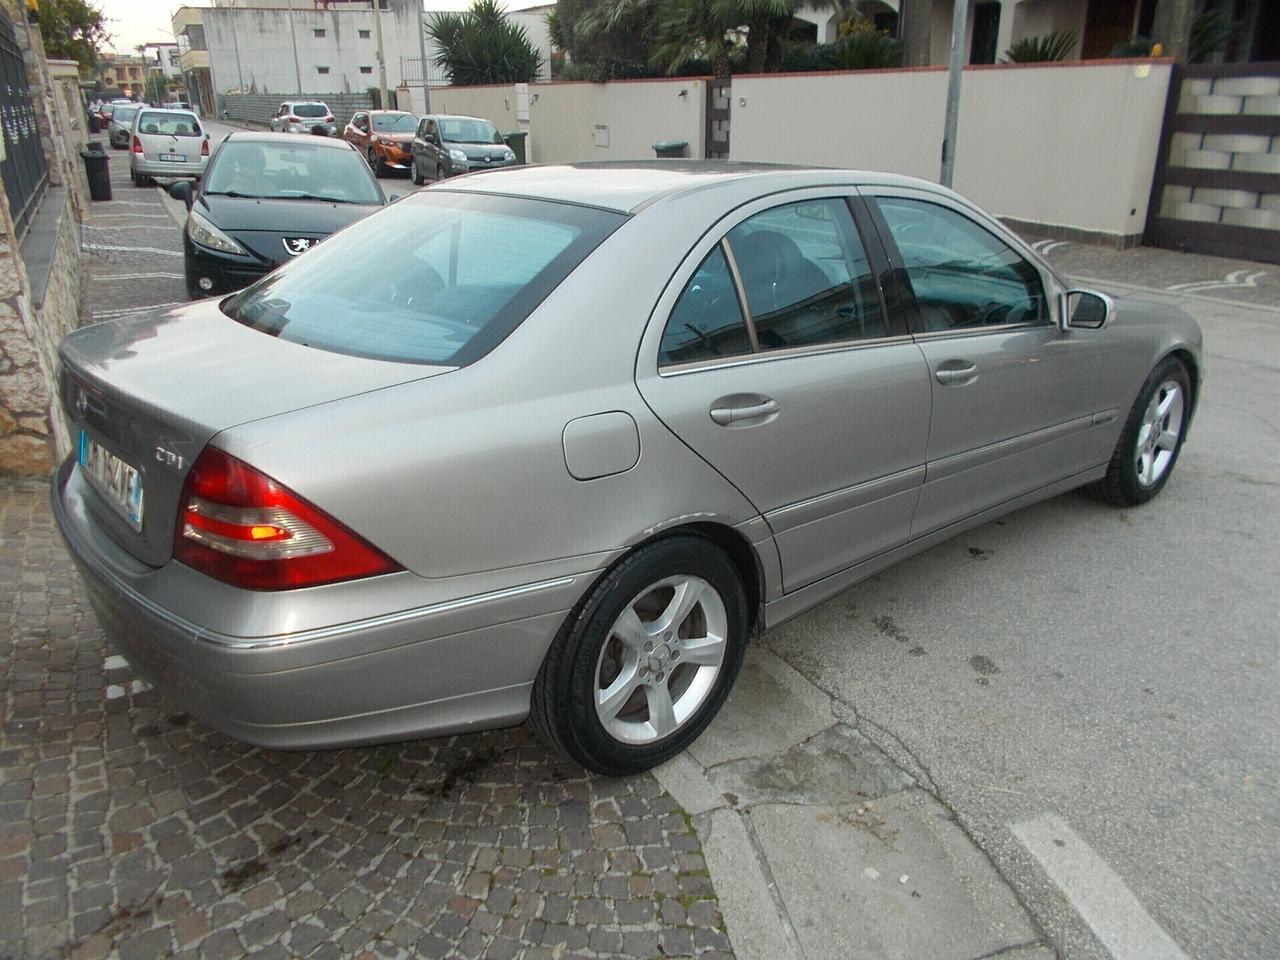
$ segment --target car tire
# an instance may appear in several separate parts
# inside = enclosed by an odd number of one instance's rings
[[[370,146],[368,149],[368,160],[370,167],[373,171],[376,178],[381,179],[388,176],[389,170],[384,161],[381,155],[377,154],[374,147]]]
[[[679,535],[656,541],[634,551],[607,573],[575,607],[552,642],[532,689],[530,720],[535,731],[549,745],[588,770],[610,777],[638,773],[672,758],[695,740],[720,709],[741,666],[750,628],[746,593],[734,562],[711,541],[696,535]]]
[[[445,177],[442,165],[437,164],[435,171],[435,181],[442,181]]]
[[[1115,506],[1135,506],[1151,501],[1163,488],[1173,471],[1185,438],[1192,407],[1191,378],[1185,365],[1177,358],[1169,357],[1156,366],[1143,385],[1124,425],[1104,478],[1090,486],[1089,492],[1099,500]]]
[[[425,182],[425,178],[421,176],[417,164],[416,158],[411,161],[410,175],[413,184],[417,186],[422,186]]]

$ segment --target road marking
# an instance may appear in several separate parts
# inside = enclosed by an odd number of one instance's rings
[[[121,318],[164,308],[181,305],[185,305],[188,301],[176,301],[129,308],[101,311],[94,311],[92,315],[95,319],[110,319]]]
[[[1222,280],[1189,282],[1165,287],[1167,291],[1184,293],[1218,289],[1235,289],[1256,288],[1258,280],[1266,275],[1266,271],[1256,271],[1251,273],[1246,269],[1241,269],[1227,274]]]
[[[123,229],[169,230],[169,227],[161,225],[139,224],[120,224],[102,225],[87,223],[83,225],[87,229],[106,231],[115,231]],[[159,218],[167,220],[170,219],[167,215],[147,215],[145,216]],[[120,215],[120,216],[133,217],[144,216],[137,214]]]
[[[1071,241],[1059,241],[1051,239],[1047,239],[1037,241],[1031,244],[1032,249],[1044,256],[1053,250],[1069,245]]]
[[[111,671],[128,667],[128,663],[124,657],[119,655],[113,655],[105,658],[103,664],[104,670]]]
[[[182,257],[183,253],[179,251],[166,250],[152,247],[142,247],[86,243],[83,245],[86,250],[105,251],[137,252],[176,257]]]
[[[148,273],[114,274],[93,275],[90,279],[94,282],[113,280],[131,280],[157,278],[172,279],[185,279],[184,275],[180,274],[163,272],[150,272]]]
[[[1055,814],[1045,813],[1038,816],[1011,824],[1011,830],[1065,895],[1072,906],[1115,960],[1188,960],[1187,956],[1146,911],[1121,877],[1078,836],[1064,820]]]
[[[155,201],[138,201],[116,200],[111,201],[111,203],[118,205],[128,205],[147,206],[154,207],[159,204]]]
[[[140,218],[169,219],[167,215],[163,214],[129,213],[120,213],[118,214],[98,214],[94,216],[94,220],[107,219],[118,219],[123,218],[138,219]],[[91,222],[85,226],[95,226]]]

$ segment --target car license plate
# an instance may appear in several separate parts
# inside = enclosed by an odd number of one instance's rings
[[[175,154],[165,154],[163,153],[158,156],[161,161],[172,162],[186,162],[187,158],[183,155]]]
[[[80,432],[78,461],[91,480],[115,508],[119,510],[135,530],[141,530],[144,510],[143,477],[139,470],[103,447],[90,437],[84,430]]]

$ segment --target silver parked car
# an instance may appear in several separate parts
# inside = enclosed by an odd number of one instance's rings
[[[337,136],[339,131],[335,116],[326,103],[322,101],[288,101],[281,104],[276,114],[271,118],[270,129],[275,132],[292,133],[309,133],[321,132],[329,136]]]
[[[1115,505],[1151,500],[1170,479],[1202,385],[1201,330],[1178,308],[1071,289],[1013,233],[956,194],[919,180],[847,171],[660,162],[509,169],[432,186],[352,226],[233,297],[80,328],[61,343],[61,400],[80,442],[54,479],[54,509],[105,630],[128,660],[179,704],[234,737],[277,748],[328,747],[483,729],[530,719],[543,736],[583,766],[609,774],[640,770],[674,755],[701,732],[727,697],[750,635],[794,616],[891,564],[1004,513],[1083,485]]]
[[[154,177],[190,178],[201,179],[208,164],[210,154],[209,137],[192,111],[148,108],[139,110],[133,121],[131,151],[131,176],[135,186],[147,186]]]
[[[133,121],[139,110],[148,105],[144,104],[121,104],[114,107],[107,128],[108,139],[111,146],[116,149],[126,149],[130,146]]]

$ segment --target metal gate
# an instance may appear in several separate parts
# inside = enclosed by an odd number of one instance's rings
[[[24,236],[34,212],[48,185],[48,171],[29,91],[25,62],[11,22],[5,12],[0,8],[0,123],[3,127],[5,153],[0,169],[18,241]]]
[[[1280,62],[1266,63],[1183,65],[1174,67],[1144,241],[1150,245],[1208,254],[1280,263]]]
[[[707,84],[706,124],[704,153],[706,159],[728,159],[730,147],[731,83],[730,79],[712,79]]]

